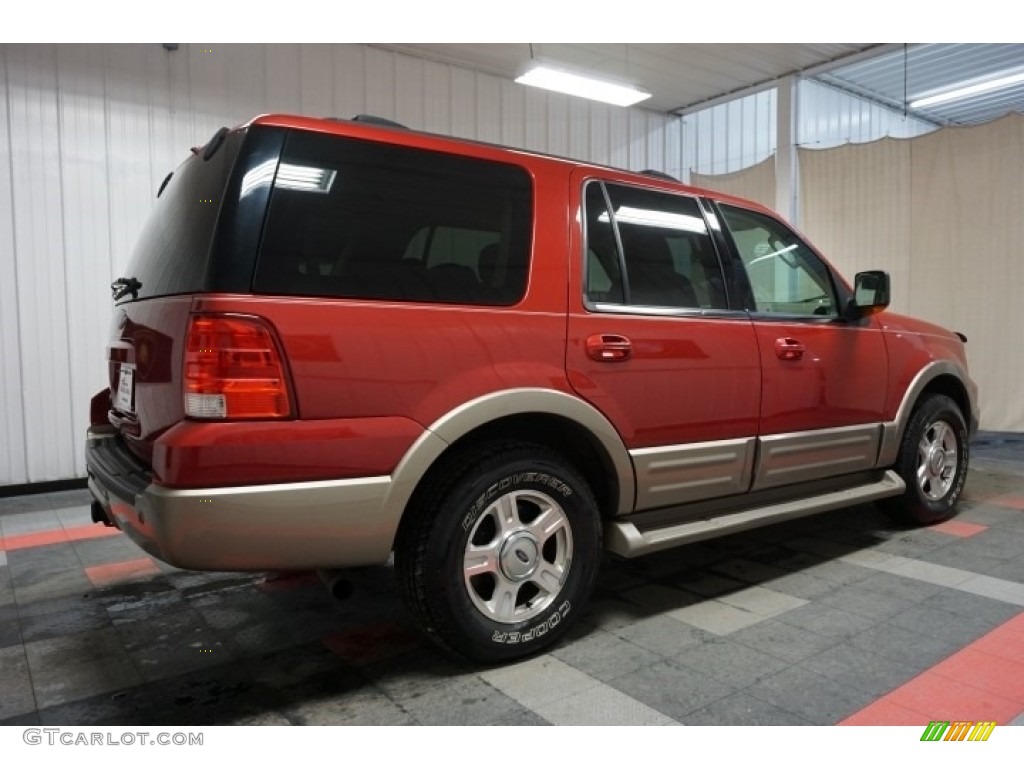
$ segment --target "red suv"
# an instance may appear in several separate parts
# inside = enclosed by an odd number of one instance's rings
[[[968,376],[963,335],[886,311],[890,286],[885,272],[858,273],[851,287],[788,225],[760,205],[687,187],[657,173],[632,173],[518,150],[420,133],[366,119],[344,121],[273,115],[218,133],[166,179],[124,276],[113,284],[117,304],[109,348],[109,386],[93,398],[87,452],[95,518],[119,527],[150,554],[185,569],[332,569],[384,563],[393,551],[400,590],[426,632],[441,645],[476,659],[498,662],[553,644],[581,612],[593,587],[603,548],[626,558],[816,512],[877,500],[906,521],[928,524],[951,516],[967,475],[968,438],[977,425],[976,387]]]

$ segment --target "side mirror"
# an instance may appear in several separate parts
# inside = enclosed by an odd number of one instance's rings
[[[887,272],[879,270],[873,270],[859,273],[855,276],[854,287],[854,295],[848,305],[848,315],[855,319],[880,312],[890,304],[890,279]]]

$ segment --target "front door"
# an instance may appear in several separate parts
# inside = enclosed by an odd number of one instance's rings
[[[718,206],[750,284],[750,312],[759,347],[762,381],[759,429],[761,455],[755,475],[754,490],[845,474],[873,467],[877,459],[885,399],[887,360],[882,330],[871,317],[852,322],[840,318],[841,291],[828,265],[785,224],[762,213],[723,204]]]

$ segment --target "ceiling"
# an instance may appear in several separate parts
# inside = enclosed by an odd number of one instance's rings
[[[461,44],[385,44],[378,47],[513,79],[532,57],[569,68],[640,86],[654,95],[641,106],[654,111],[684,113],[771,86],[779,77],[797,73],[903,111],[906,101],[955,85],[1024,70],[1024,44],[935,44],[913,45],[856,43],[840,44],[656,44],[650,43],[590,44],[517,43]],[[1000,91],[911,112],[918,117],[937,124],[959,124],[981,122],[1013,110],[1024,111],[1024,83]]]

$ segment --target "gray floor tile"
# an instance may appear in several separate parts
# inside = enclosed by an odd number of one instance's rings
[[[52,492],[47,495],[52,508],[59,511],[64,508],[81,507],[88,509],[93,500],[91,492],[86,488],[72,490]]]
[[[107,628],[112,624],[102,603],[87,595],[75,594],[74,595],[37,600],[21,604],[19,610],[21,629],[25,642],[55,638],[87,631]]]
[[[676,584],[689,592],[705,597],[715,598],[742,589],[749,585],[745,582],[707,571],[690,572],[685,578],[677,579]]]
[[[648,666],[611,681],[610,685],[628,696],[677,721],[684,722],[687,715],[735,692],[735,688],[688,667],[668,661]]]
[[[17,587],[34,583],[48,575],[71,569],[81,569],[81,563],[71,543],[65,542],[42,546],[7,551],[9,569],[13,585]]]
[[[918,605],[923,608],[935,608],[970,619],[982,620],[994,624],[998,624],[1006,621],[1020,613],[1020,607],[1006,602],[954,589],[946,589],[939,592]]]
[[[113,629],[104,629],[51,639],[27,643],[25,647],[38,705],[42,708],[141,683],[142,679],[130,661],[119,637]]]
[[[922,555],[920,559],[933,563],[982,574],[991,574],[1007,562],[1004,558],[993,557],[985,553],[963,549],[961,543],[957,543]]]
[[[356,691],[348,691],[336,696],[326,696],[310,701],[287,707],[286,711],[288,719],[297,725],[369,726],[386,725],[414,725],[418,723],[414,717],[392,701],[382,691],[370,686]]]
[[[237,660],[234,651],[202,619],[198,612],[188,608],[184,608],[153,616],[147,620],[117,625],[116,630],[130,659],[145,681],[151,681],[173,677],[198,669],[225,664]]]
[[[878,573],[859,583],[863,588],[886,595],[915,603],[925,600],[943,589],[944,587],[906,576],[902,576],[889,573]]]
[[[771,655],[786,662],[793,663],[801,661],[839,642],[837,638],[824,636],[784,623],[777,619],[769,619],[757,625],[740,630],[732,635],[732,639],[754,649]]]
[[[820,603],[832,607],[860,615],[876,622],[884,621],[906,610],[914,605],[913,601],[866,589],[860,583],[841,588],[835,592],[821,598]]]
[[[874,625],[876,621],[852,612],[817,603],[813,603],[796,609],[778,617],[780,621],[809,630],[817,634],[830,637],[843,638],[857,634]]]
[[[665,616],[657,615],[633,623],[609,630],[614,634],[631,643],[664,657],[671,656],[686,648],[707,642],[716,636],[710,633]]]
[[[651,707],[613,688],[604,685],[600,685],[592,689],[553,701],[538,707],[537,714],[552,724],[574,726],[619,726],[678,725],[673,719]]]
[[[82,569],[80,567],[44,574],[35,579],[30,574],[14,582],[15,599],[20,604],[26,604],[35,601],[64,597],[83,596],[92,593],[94,588]]]
[[[738,691],[707,706],[689,714],[685,718],[684,725],[695,726],[752,726],[756,725],[777,726],[811,725],[810,721],[752,696],[744,691]]]
[[[396,700],[397,704],[423,725],[481,725],[490,724],[524,713],[525,707],[475,676],[457,678],[444,686],[426,690],[418,696]]]
[[[735,558],[715,565],[711,570],[728,577],[751,584],[757,584],[788,575],[788,570],[743,558]]]
[[[658,662],[662,659],[660,655],[605,631],[595,629],[580,639],[563,643],[551,651],[551,655],[599,680],[606,681],[651,664]]]
[[[22,642],[22,634],[19,619],[18,609],[16,605],[12,604],[0,605],[0,648],[20,645]]]
[[[856,647],[876,653],[884,657],[916,669],[920,671],[937,663],[959,649],[958,645],[923,633],[910,630],[887,621],[879,624],[849,639],[848,642]]]
[[[906,682],[918,674],[920,670],[919,665],[910,665],[894,661],[871,651],[843,642],[801,662],[800,667],[829,678],[844,686],[859,690],[877,697],[883,696]]]
[[[793,572],[780,577],[775,578],[762,583],[765,587],[807,600],[813,600],[833,592],[839,588],[838,584],[818,577],[807,572]]]
[[[621,593],[622,598],[643,607],[647,615],[662,614],[702,601],[701,597],[692,593],[655,583],[650,583],[626,590]]]
[[[146,553],[125,536],[111,536],[94,539],[84,539],[73,542],[72,546],[83,567],[89,567],[111,563],[138,559],[146,557]]]
[[[516,715],[496,721],[491,725],[502,726],[549,726],[551,723],[535,713],[526,710]]]
[[[584,610],[581,620],[589,625],[603,629],[608,630],[629,625],[652,614],[652,610],[644,607],[634,602],[623,599],[599,598],[590,603]]]
[[[922,529],[909,532],[898,535],[874,547],[875,551],[912,558],[919,558],[929,553],[948,545],[949,537],[943,534]]]
[[[712,641],[685,649],[671,658],[673,661],[707,675],[736,688],[742,688],[768,675],[776,673],[787,667],[788,663],[727,638],[717,638]]]
[[[24,649],[20,644],[12,647],[0,648],[0,670],[2,674],[3,692],[0,696],[0,721],[36,712],[36,705],[29,668]]]
[[[52,511],[50,498],[43,494],[0,498],[0,530],[2,530],[4,520],[13,517],[17,517],[34,513]],[[4,532],[5,536],[14,534]]]
[[[707,600],[699,603],[669,612],[666,616],[720,636],[728,635],[742,629],[766,620],[764,616],[714,600]]]
[[[869,704],[873,699],[872,695],[849,687],[831,679],[799,667],[791,667],[756,683],[745,690],[749,695],[793,713],[816,725],[832,725]]]
[[[893,617],[889,623],[948,643],[952,645],[965,646],[997,626],[999,622],[983,618],[955,614],[936,608],[919,605]]]

